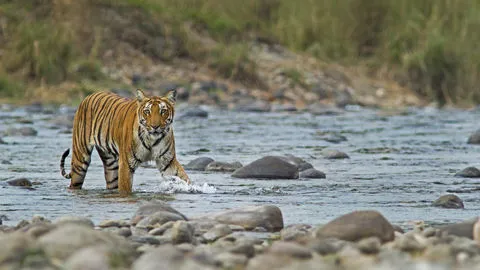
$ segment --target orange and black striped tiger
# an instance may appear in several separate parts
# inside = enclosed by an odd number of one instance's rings
[[[64,152],[61,158],[60,167],[62,176],[71,180],[70,189],[81,189],[88,168],[91,161],[92,150],[95,147],[103,163],[107,189],[117,189],[122,193],[130,193],[132,189],[133,175],[136,169],[142,162],[154,160],[162,175],[178,176],[189,184],[190,180],[182,166],[176,158],[173,129],[171,125],[174,117],[174,107],[176,99],[176,90],[171,91],[164,97],[155,96],[147,97],[142,90],[138,89],[136,93],[136,100],[127,99],[108,92],[97,92],[86,97],[81,103],[75,115],[73,126],[73,153],[71,163],[71,172],[67,174],[64,167],[65,158],[69,155],[70,148]]]

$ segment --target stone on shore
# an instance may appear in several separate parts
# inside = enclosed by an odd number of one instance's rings
[[[266,179],[297,179],[299,175],[297,166],[296,166],[285,160],[286,159],[281,157],[275,156],[266,156],[251,163],[243,167],[236,170],[232,175],[232,177],[237,178],[243,178]]]
[[[220,223],[238,225],[243,227],[247,230],[252,230],[258,227],[262,227],[271,232],[280,231],[283,227],[283,218],[281,210],[277,206],[271,205],[265,205],[261,206],[252,206],[228,210],[199,217],[195,219],[202,219],[213,220]]]
[[[112,252],[119,252],[128,257],[132,254],[134,254],[130,243],[123,238],[106,232],[98,231],[83,225],[73,224],[64,224],[38,238],[38,244],[50,258],[55,258],[60,260],[64,260],[82,248],[102,245]]]
[[[141,220],[146,217],[158,212],[163,213],[165,213],[165,215],[168,215],[168,213],[178,216],[179,217],[173,220],[187,220],[187,218],[182,214],[163,201],[154,201],[145,204],[139,207],[137,211],[135,213],[131,220],[131,225],[135,225]]]
[[[323,238],[332,237],[348,241],[356,241],[370,237],[378,237],[383,242],[393,241],[394,237],[394,227],[377,211],[364,210],[362,211],[355,211],[336,218],[325,225],[317,229],[315,232],[316,237]]]

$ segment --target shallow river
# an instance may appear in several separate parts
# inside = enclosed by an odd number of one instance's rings
[[[193,182],[192,186],[168,180],[162,181],[158,172],[150,166],[139,167],[135,175],[133,197],[120,198],[113,192],[105,190],[102,165],[95,151],[82,191],[67,190],[69,181],[59,175],[59,162],[62,152],[71,145],[71,135],[66,132],[67,128],[58,128],[49,120],[59,116],[42,113],[29,113],[22,109],[0,112],[0,132],[12,127],[33,126],[39,134],[33,137],[2,137],[7,144],[0,144],[0,161],[8,160],[11,164],[0,164],[0,216],[4,215],[4,224],[13,225],[22,219],[29,219],[37,213],[51,219],[65,215],[80,215],[89,217],[96,223],[102,220],[129,218],[141,203],[154,199],[168,200],[176,209],[190,217],[211,212],[247,205],[275,204],[281,208],[286,224],[299,223],[322,224],[342,214],[361,209],[376,209],[393,222],[407,228],[413,220],[424,220],[430,223],[448,223],[471,218],[480,214],[480,180],[454,177],[454,173],[468,166],[477,166],[480,155],[480,146],[466,144],[468,136],[479,127],[480,111],[411,109],[399,114],[387,114],[381,111],[352,107],[343,114],[332,116],[315,116],[308,113],[249,113],[211,110],[208,119],[188,118],[174,122],[178,160],[184,164],[200,156],[209,156],[218,161],[239,161],[244,165],[266,155],[292,154],[301,157],[326,174],[327,179],[264,180],[234,179],[227,173],[188,172]],[[432,201],[446,193],[458,194],[464,201],[464,211],[430,207]],[[23,177],[39,183],[32,189],[8,186],[6,180]],[[322,149],[336,149],[347,153],[351,159],[329,160],[322,157]],[[324,141],[318,132],[331,132],[343,135],[348,140],[338,143]],[[21,119],[32,119],[36,124],[31,124]],[[65,163],[70,170],[70,156]]]

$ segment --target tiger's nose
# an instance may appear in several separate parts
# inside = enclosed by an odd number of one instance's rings
[[[160,125],[155,125],[157,126],[152,126],[152,129],[155,130],[159,130],[160,129]]]

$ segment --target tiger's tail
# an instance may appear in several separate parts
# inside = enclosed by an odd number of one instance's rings
[[[62,155],[61,159],[60,164],[61,175],[65,178],[67,179],[71,179],[71,172],[67,174],[65,170],[64,164],[65,166],[65,160],[67,156],[68,156],[70,152],[70,148],[68,148]]]

